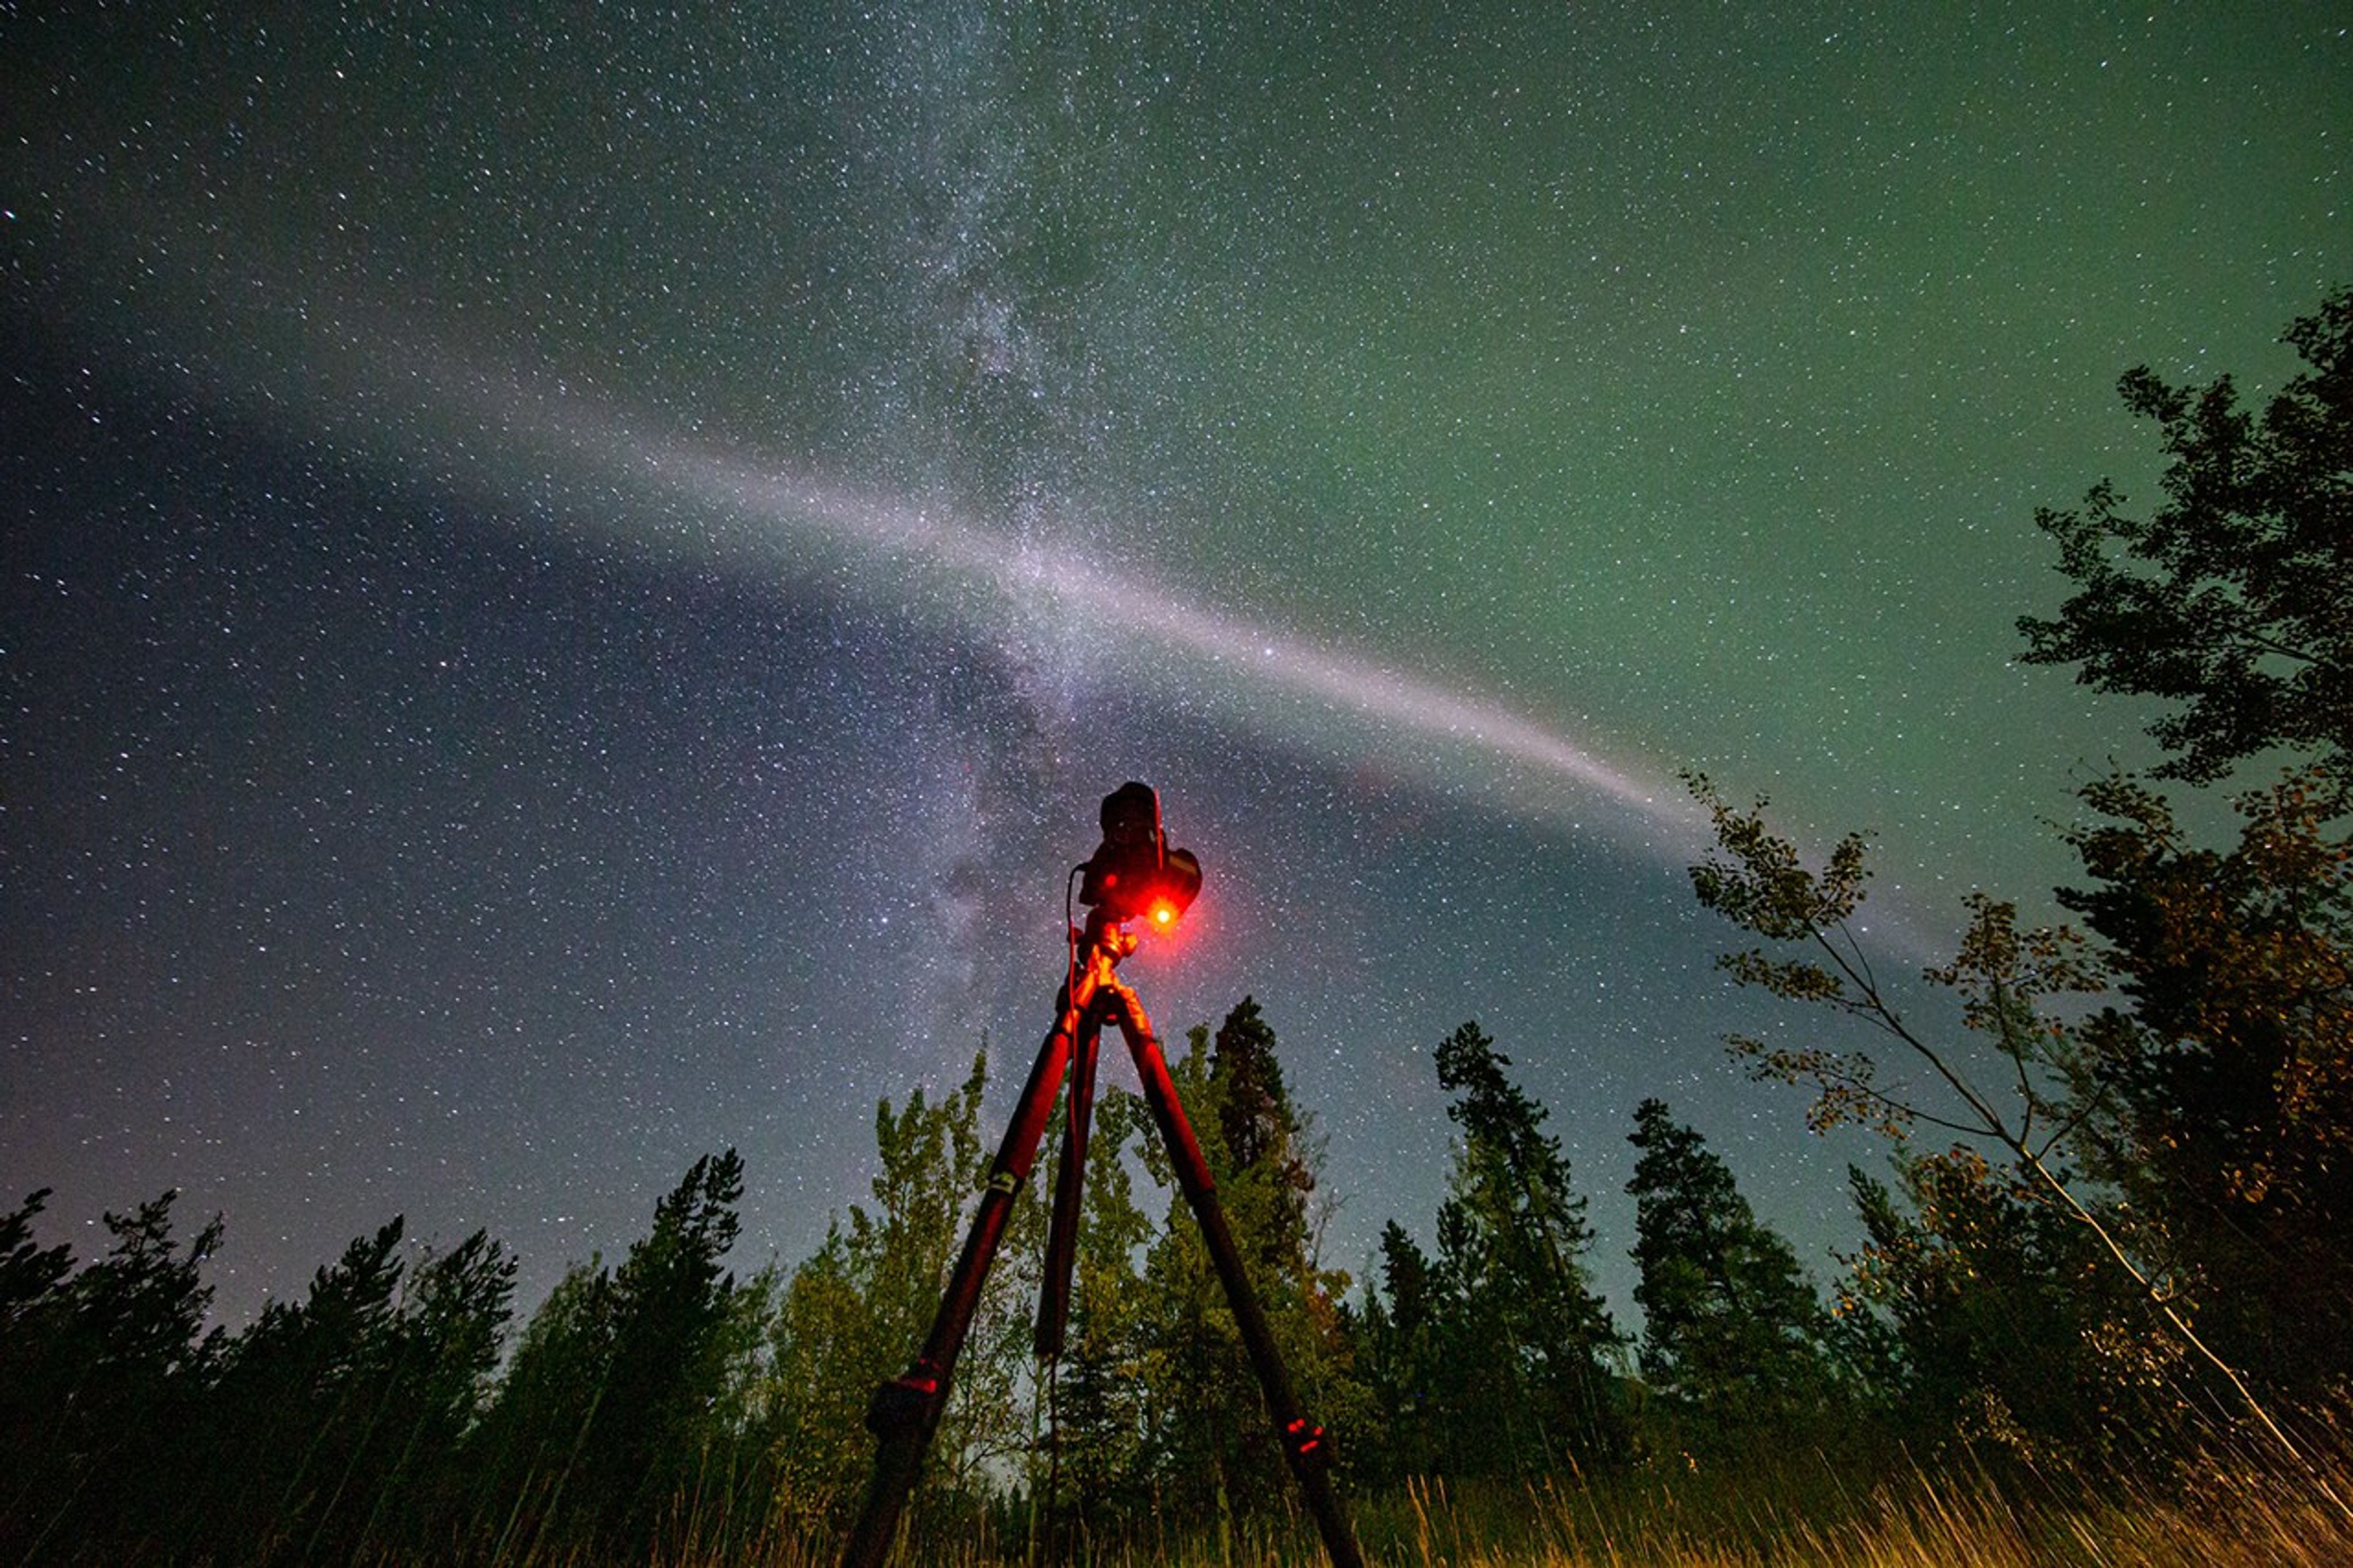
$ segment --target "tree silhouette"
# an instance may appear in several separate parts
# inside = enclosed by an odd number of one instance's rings
[[[2353,616],[2346,610],[2353,570],[2353,288],[2328,296],[2316,314],[2295,321],[2284,336],[2309,366],[2274,398],[2259,420],[2242,410],[2228,374],[2200,389],[2169,385],[2144,366],[2125,374],[2118,390],[2128,409],[2158,423],[2170,463],[2163,478],[2164,502],[2144,519],[2126,516],[2123,499],[2105,479],[2088,493],[2082,510],[2039,510],[2035,522],[2059,542],[2061,570],[2078,585],[2054,618],[2021,617],[2029,663],[2079,665],[2078,679],[2105,691],[2150,695],[2179,704],[2150,729],[2170,753],[2158,776],[2206,782],[2270,747],[2305,748],[2337,773],[2353,758]]]
[[[1630,1142],[1641,1152],[1627,1191],[1637,1199],[1637,1242],[1630,1252],[1641,1269],[1635,1296],[1646,1317],[1640,1361],[1646,1379],[1695,1445],[1720,1449],[1796,1426],[1822,1413],[1832,1382],[1825,1351],[1830,1321],[1788,1242],[1757,1219],[1726,1166],[1694,1130],[1673,1121],[1665,1103],[1651,1098],[1639,1106]]]
[[[217,1216],[181,1247],[173,1237],[174,1192],[167,1192],[125,1215],[103,1215],[112,1245],[106,1255],[68,1274],[69,1254],[31,1246],[30,1225],[47,1194],[35,1194],[0,1228],[9,1265],[9,1330],[0,1361],[6,1373],[5,1450],[12,1461],[1,1479],[0,1545],[26,1559],[58,1539],[127,1542],[161,1529],[184,1484],[196,1472],[174,1440],[186,1429],[216,1367],[223,1336],[203,1329],[213,1294],[200,1270],[224,1234]]]
[[[1282,1356],[1305,1404],[1339,1428],[1349,1392],[1335,1301],[1346,1279],[1319,1268],[1307,1215],[1317,1153],[1304,1118],[1293,1103],[1274,1053],[1276,1039],[1253,1000],[1246,998],[1229,1012],[1213,1037],[1205,1025],[1188,1031],[1188,1051],[1171,1066],[1172,1079],[1201,1140],[1227,1220]],[[1145,1328],[1145,1373],[1150,1384],[1145,1467],[1164,1505],[1181,1518],[1226,1520],[1288,1506],[1290,1480],[1231,1310],[1189,1207],[1173,1201],[1145,1262],[1145,1285],[1160,1301],[1158,1319]],[[1163,1189],[1174,1189],[1175,1171],[1155,1138],[1141,1140],[1143,1165]]]
[[[733,1149],[699,1158],[676,1187],[657,1203],[652,1226],[613,1271],[595,1260],[570,1269],[527,1326],[476,1444],[483,1482],[475,1528],[493,1533],[498,1551],[586,1550],[592,1544],[642,1551],[670,1524],[669,1505],[699,1474],[709,1431],[703,1416],[719,1401],[730,1376],[724,1357],[735,1285],[721,1262],[738,1235],[743,1164]]]
[[[2327,829],[2326,782],[2306,772],[2242,800],[2239,843],[2221,851],[2189,843],[2164,800],[2129,781],[2109,780],[2085,792],[2105,818],[2069,835],[2094,881],[2060,895],[2107,944],[2102,959],[2131,1005],[2105,1007],[2084,1025],[2078,1074],[2087,1160],[2148,1218],[2147,1247],[2205,1304],[2210,1330],[2271,1383],[2307,1395],[2353,1367],[2353,850]]]
[[[1622,1455],[1627,1436],[1618,1379],[1607,1363],[1625,1342],[1591,1284],[1582,1258],[1594,1244],[1583,1197],[1573,1192],[1569,1163],[1556,1138],[1542,1131],[1548,1111],[1505,1077],[1510,1062],[1474,1022],[1466,1022],[1437,1047],[1440,1087],[1454,1096],[1447,1113],[1462,1132],[1438,1224],[1439,1261],[1451,1298],[1443,1355],[1456,1376],[1454,1442],[1489,1468],[1548,1469],[1608,1461]]]

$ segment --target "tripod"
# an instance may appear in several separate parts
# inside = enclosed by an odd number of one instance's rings
[[[844,1568],[881,1568],[941,1416],[973,1314],[1018,1189],[1028,1176],[1067,1069],[1071,1089],[1034,1341],[1040,1358],[1060,1353],[1066,1324],[1100,1033],[1105,1021],[1115,1023],[1128,1044],[1153,1118],[1207,1245],[1265,1397],[1279,1445],[1314,1518],[1333,1568],[1362,1568],[1361,1554],[1332,1487],[1324,1430],[1305,1418],[1228,1226],[1207,1163],[1183,1110],[1158,1041],[1134,991],[1116,977],[1114,968],[1137,944],[1112,912],[1098,908],[1088,918],[1061,996],[1059,1020],[1036,1058],[923,1347],[904,1373],[877,1388],[865,1421],[879,1441],[875,1469],[842,1561]]]

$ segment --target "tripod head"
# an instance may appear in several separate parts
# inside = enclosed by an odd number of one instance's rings
[[[1104,798],[1100,811],[1103,840],[1083,866],[1080,901],[1094,910],[1089,922],[1091,931],[1100,922],[1114,927],[1132,920],[1145,920],[1153,930],[1170,930],[1198,895],[1203,879],[1199,861],[1190,851],[1167,846],[1156,791],[1140,782],[1131,780]]]

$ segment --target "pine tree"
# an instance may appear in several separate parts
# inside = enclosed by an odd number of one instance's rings
[[[1831,1380],[1825,1351],[1830,1323],[1788,1242],[1757,1219],[1727,1167],[1694,1130],[1673,1121],[1664,1102],[1650,1098],[1639,1106],[1630,1142],[1641,1152],[1627,1190],[1637,1201],[1638,1240],[1630,1254],[1641,1269],[1635,1297],[1646,1318],[1640,1363],[1652,1392],[1672,1413],[1677,1436],[1691,1447],[1718,1449],[1788,1430],[1823,1412]]]
[[[0,1479],[0,1549],[21,1558],[30,1537],[19,1533],[33,1517],[42,1486],[54,1482],[55,1448],[67,1381],[64,1349],[69,1319],[63,1308],[65,1284],[74,1269],[70,1246],[38,1247],[34,1238],[34,1225],[51,1194],[47,1188],[29,1194],[17,1209],[0,1219],[0,1454],[14,1457]]]
[[[709,1433],[703,1419],[725,1383],[724,1331],[733,1316],[735,1281],[722,1267],[740,1226],[741,1161],[731,1150],[698,1159],[677,1187],[657,1203],[652,1229],[632,1246],[617,1270],[595,1260],[570,1269],[524,1330],[511,1366],[473,1446],[480,1456],[476,1530],[491,1531],[499,1552],[588,1549],[594,1542],[619,1551],[642,1552],[657,1541],[674,1498],[693,1482]]]
[[[632,1247],[613,1278],[606,1406],[584,1478],[596,1487],[601,1534],[635,1550],[652,1539],[675,1495],[691,1483],[706,1435],[702,1423],[723,1380],[719,1351],[735,1285],[723,1262],[739,1234],[743,1163],[734,1150],[699,1158],[675,1189],[658,1203],[652,1229]]]
[[[1391,1219],[1381,1231],[1378,1281],[1369,1282],[1351,1324],[1359,1348],[1356,1362],[1377,1420],[1360,1440],[1364,1474],[1394,1483],[1440,1473],[1445,1468],[1448,1373],[1440,1343],[1449,1303],[1440,1272],[1402,1226]]]
[[[226,1548],[266,1541],[303,1560],[353,1557],[371,1536],[418,1535],[427,1516],[455,1511],[458,1474],[447,1457],[477,1413],[511,1305],[515,1261],[481,1232],[408,1277],[399,1249],[406,1225],[398,1216],[371,1235],[353,1238],[335,1263],[316,1271],[303,1300],[269,1303],[252,1325],[225,1346],[220,1373],[189,1443],[212,1454],[216,1462],[185,1497],[179,1532],[185,1540],[207,1532]]]
[[[1441,1089],[1456,1096],[1447,1113],[1462,1132],[1438,1224],[1439,1258],[1450,1297],[1441,1355],[1450,1370],[1451,1447],[1470,1466],[1491,1469],[1546,1470],[1609,1462],[1625,1452],[1626,1430],[1620,1380],[1609,1365],[1624,1344],[1583,1263],[1594,1239],[1558,1139],[1542,1131],[1548,1111],[1504,1076],[1510,1062],[1474,1022],[1468,1022],[1440,1045],[1435,1058]]]
[[[263,1541],[278,1534],[292,1549],[314,1539],[343,1502],[347,1481],[365,1465],[378,1405],[397,1359],[393,1327],[403,1263],[397,1253],[405,1225],[397,1216],[373,1233],[352,1239],[335,1263],[317,1268],[303,1299],[269,1301],[251,1326],[228,1344],[212,1405],[209,1442],[222,1454],[222,1492],[206,1500],[198,1517],[224,1524],[227,1538]]]
[[[105,1214],[102,1223],[114,1242],[106,1255],[66,1275],[69,1254],[30,1247],[29,1226],[43,1194],[29,1200],[6,1225],[13,1300],[4,1363],[13,1381],[5,1394],[12,1462],[0,1469],[0,1544],[22,1558],[58,1539],[127,1542],[164,1528],[164,1516],[201,1470],[175,1439],[190,1424],[215,1375],[223,1337],[203,1328],[213,1293],[200,1271],[224,1234],[217,1216],[182,1246],[173,1237],[175,1192],[167,1192],[127,1215]]]
[[[1205,1025],[1188,1031],[1188,1050],[1170,1071],[1202,1143],[1231,1233],[1301,1398],[1329,1428],[1344,1429],[1356,1394],[1340,1335],[1337,1301],[1346,1277],[1319,1268],[1308,1219],[1317,1152],[1305,1119],[1292,1101],[1275,1055],[1275,1038],[1254,1001],[1247,997],[1229,1013],[1213,1037]],[[1146,1374],[1151,1389],[1147,1463],[1162,1504],[1186,1519],[1225,1521],[1287,1505],[1291,1479],[1271,1433],[1262,1395],[1190,1208],[1174,1195],[1161,1234],[1147,1256],[1145,1288],[1165,1305],[1147,1336]],[[1174,1173],[1155,1139],[1145,1140],[1145,1166],[1164,1188],[1174,1187]]]

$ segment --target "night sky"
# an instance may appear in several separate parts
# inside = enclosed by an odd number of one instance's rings
[[[954,1085],[985,1037],[997,1054],[988,1138],[1052,1015],[1066,869],[1092,848],[1100,796],[1142,777],[1208,875],[1187,929],[1125,967],[1168,1039],[1255,994],[1328,1144],[1326,1261],[1358,1269],[1392,1215],[1429,1239],[1449,1138],[1431,1048],[1475,1016],[1553,1114],[1601,1236],[1595,1267],[1629,1320],[1632,1108],[1654,1093],[1703,1131],[1820,1271],[1853,1237],[1842,1167],[1871,1146],[1808,1137],[1799,1092],[1747,1085],[1719,1035],[1796,1024],[1711,971],[1733,933],[1692,905],[1684,870],[1704,841],[1674,770],[1695,765],[1808,837],[1877,832],[1874,940],[1891,973],[1942,956],[1972,886],[2046,908],[2076,783],[2147,754],[2144,710],[2018,664],[2013,621],[2064,592],[2031,517],[2107,475],[2146,498],[2159,456],[2113,395],[2126,366],[2268,390],[2295,367],[2277,333],[2353,273],[2353,19],[2343,4],[2004,5],[0,5],[0,1203],[53,1185],[50,1235],[102,1251],[96,1215],[179,1187],[187,1226],[222,1211],[219,1314],[234,1324],[395,1213],[442,1247],[484,1226],[521,1253],[527,1304],[571,1261],[620,1253],[698,1153],[744,1152],[744,1265],[799,1259],[869,1179],[875,1100]]]

